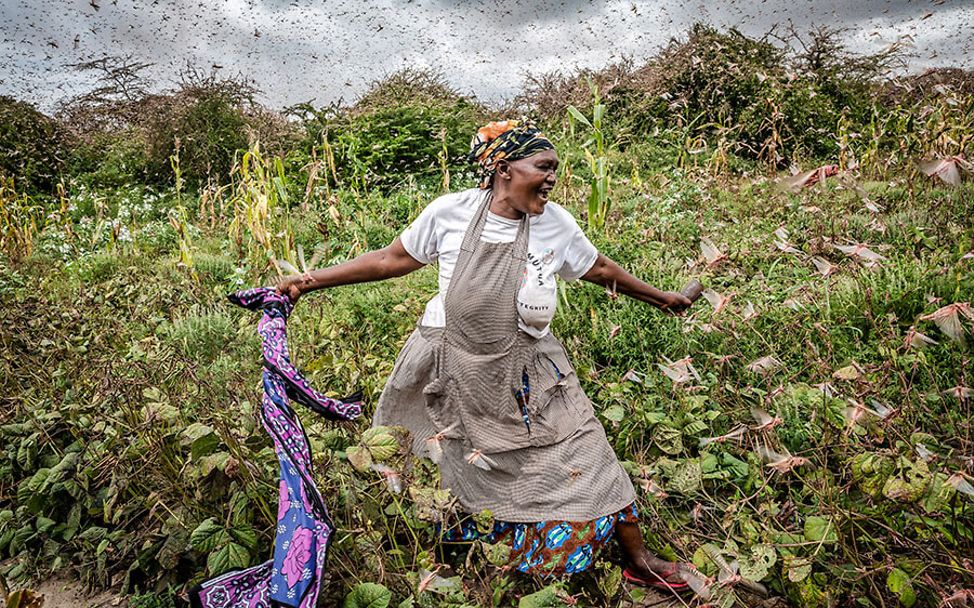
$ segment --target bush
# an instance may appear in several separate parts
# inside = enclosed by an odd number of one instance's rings
[[[194,309],[187,315],[161,325],[158,331],[164,339],[185,357],[198,361],[211,362],[221,355],[226,345],[227,336],[235,334],[233,322],[225,313]]]
[[[58,122],[45,115],[30,104],[5,96],[0,96],[0,176],[15,178],[18,189],[50,192],[58,178],[63,164],[64,152],[62,146],[65,134]]]
[[[201,184],[210,179],[220,182],[228,180],[237,151],[248,146],[248,125],[246,107],[254,105],[253,97],[256,91],[248,82],[237,80],[221,80],[212,76],[204,77],[191,73],[175,93],[150,97],[144,101],[148,118],[142,126],[147,150],[147,168],[149,176],[157,182],[171,182],[174,177],[171,159],[178,154],[179,164],[183,179],[190,184]]]
[[[331,109],[319,111],[306,123],[311,146],[326,141],[333,152],[338,180],[362,187],[380,186],[384,188],[403,181],[407,175],[432,176],[440,174],[444,165],[455,170],[469,167],[463,158],[469,150],[470,138],[486,119],[486,110],[479,104],[462,96],[448,87],[440,76],[431,72],[406,69],[378,82],[352,107],[338,113]]]
[[[258,91],[251,82],[238,78],[222,78],[191,68],[184,72],[177,88],[170,92],[153,94],[140,73],[147,65],[124,59],[106,59],[78,65],[80,69],[97,71],[100,87],[63,104],[59,115],[71,129],[76,142],[71,161],[72,171],[89,174],[88,180],[99,185],[115,185],[134,180],[170,184],[176,181],[171,160],[178,154],[181,177],[188,186],[196,186],[210,182],[227,183],[238,150],[247,148],[250,140],[261,140],[263,149],[275,155],[283,154],[292,140],[294,130],[280,114],[262,107],[254,100]]]
[[[629,58],[599,71],[584,70],[567,76],[558,73],[530,77],[523,93],[516,98],[514,106],[550,124],[562,124],[568,104],[584,109],[591,106],[588,81],[598,86],[613,126],[610,136],[623,150],[631,143],[649,139],[667,141],[672,149],[704,149],[716,142],[727,141],[739,157],[758,159],[780,166],[808,158],[833,160],[840,147],[840,116],[848,130],[857,134],[874,120],[874,98],[880,90],[880,77],[899,64],[898,48],[873,55],[858,55],[848,52],[839,41],[839,31],[822,27],[803,36],[792,30],[784,37],[772,32],[760,38],[749,37],[736,30],[721,31],[702,24],[693,26],[685,40],[674,40],[661,53],[638,66]],[[951,74],[950,82],[964,84],[963,75]]]
[[[82,176],[87,183],[94,187],[117,187],[137,181],[145,181],[147,174],[147,164],[146,149],[141,130],[129,127],[117,132],[107,132],[92,134],[83,140],[77,140],[69,152],[66,162],[66,170],[70,175]]]

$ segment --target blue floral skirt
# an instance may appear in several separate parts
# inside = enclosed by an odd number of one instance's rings
[[[456,525],[441,532],[444,542],[460,542],[480,540],[490,543],[506,543],[511,549],[509,564],[522,573],[555,577],[584,571],[592,564],[599,553],[613,536],[617,522],[638,523],[638,514],[634,503],[621,511],[589,521],[546,521],[527,523],[495,521],[492,531],[485,533],[480,531],[471,517],[465,517]]]

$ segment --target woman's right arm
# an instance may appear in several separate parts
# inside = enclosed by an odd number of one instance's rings
[[[384,248],[363,254],[351,260],[338,265],[311,271],[303,275],[288,277],[277,285],[278,292],[288,295],[293,303],[304,293],[324,288],[359,283],[375,281],[403,276],[420,268],[425,265],[416,260],[406,250],[398,236],[391,244]]]

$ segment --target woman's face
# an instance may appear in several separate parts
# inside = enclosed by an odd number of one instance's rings
[[[559,163],[556,151],[551,149],[526,158],[508,163],[508,170],[510,177],[507,190],[510,196],[511,206],[518,211],[532,215],[539,215],[543,213],[545,205],[556,182],[556,174]]]

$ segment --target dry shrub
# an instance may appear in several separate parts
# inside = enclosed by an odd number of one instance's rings
[[[609,66],[601,70],[582,70],[567,74],[555,72],[527,76],[522,92],[515,97],[509,109],[514,113],[532,113],[545,122],[563,117],[569,106],[584,107],[591,105],[590,82],[598,87],[603,102],[610,106],[625,93],[634,90],[654,90],[653,82],[654,72],[644,66],[637,68],[631,58],[625,58],[618,63]]]
[[[400,105],[449,106],[464,98],[461,94],[450,86],[443,74],[434,70],[417,68],[405,68],[372,83],[366,92],[349,110],[351,115],[365,114]]]
[[[123,132],[139,123],[143,116],[143,101],[150,97],[150,84],[144,73],[152,64],[135,61],[131,56],[122,57],[106,56],[99,59],[70,65],[78,71],[95,73],[95,86],[92,90],[67,100],[60,105],[56,116],[70,131],[77,145],[94,145],[101,142],[107,134]]]
[[[281,114],[265,108],[255,100],[259,92],[254,83],[239,76],[223,77],[191,67],[182,72],[177,86],[169,92],[153,93],[143,73],[151,65],[136,62],[129,58],[108,58],[76,65],[78,69],[97,72],[96,89],[64,103],[58,115],[73,134],[80,167],[88,171],[99,171],[106,165],[127,167],[133,176],[164,183],[173,180],[172,159],[178,148],[180,169],[187,183],[227,182],[236,154],[254,140],[260,140],[264,150],[271,154],[283,154],[294,140],[295,130]]]
[[[673,39],[659,53],[637,66],[630,58],[598,71],[584,70],[569,74],[553,73],[529,77],[524,92],[515,99],[515,106],[547,122],[563,120],[568,105],[584,108],[591,105],[590,81],[598,86],[617,136],[638,139],[670,133],[679,146],[691,140],[696,148],[708,139],[733,141],[733,148],[740,156],[763,159],[774,164],[789,163],[797,157],[826,157],[836,154],[840,119],[855,124],[869,123],[872,95],[883,77],[902,64],[901,47],[894,46],[880,53],[865,56],[847,51],[842,41],[841,30],[820,27],[802,35],[793,28],[782,34],[773,29],[760,37],[749,37],[734,29],[723,31],[699,23],[691,28],[685,39]]]
[[[930,68],[919,74],[901,76],[884,82],[880,90],[879,97],[884,104],[892,106],[899,104],[907,105],[916,104],[947,92],[951,92],[961,97],[974,96],[974,70],[967,70],[960,68]]]
[[[288,138],[289,125],[285,120],[259,105],[255,100],[257,90],[252,83],[241,78],[223,78],[191,70],[184,73],[181,83],[174,92],[147,97],[142,102],[145,119],[140,125],[147,151],[148,174],[159,180],[169,179],[172,174],[170,159],[178,152],[181,170],[188,181],[199,183],[209,180],[227,182],[237,151],[247,147],[252,139],[261,139],[265,151],[280,152]]]

